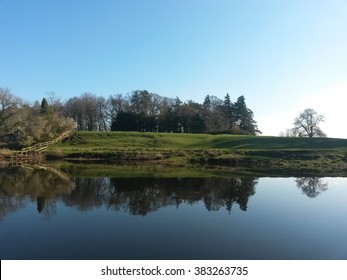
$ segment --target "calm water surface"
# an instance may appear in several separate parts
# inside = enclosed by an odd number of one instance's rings
[[[295,178],[253,177],[236,177],[230,176],[199,178],[166,178],[144,177],[121,178],[116,176],[96,178],[82,178],[48,170],[13,167],[0,169],[0,259],[7,259],[347,259],[347,178],[324,178],[302,177]]]

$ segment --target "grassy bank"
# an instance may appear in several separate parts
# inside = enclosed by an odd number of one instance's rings
[[[227,166],[245,166],[260,169],[276,168],[318,170],[316,169],[343,172],[347,172],[347,139],[321,138],[312,138],[269,137],[257,136],[222,135],[194,134],[150,133],[127,132],[77,132],[65,142],[51,146],[48,151],[47,159],[66,159],[78,161],[84,161],[133,162],[151,162],[180,165],[184,165],[188,163]]]
[[[67,151],[73,149],[78,145],[80,149],[88,150],[101,148],[110,150],[117,149],[146,148],[179,149],[230,149],[257,150],[261,149],[272,150],[322,149],[337,149],[347,151],[347,139],[327,138],[279,137],[256,136],[238,135],[229,135],[223,134],[219,135],[201,134],[186,134],[164,133],[117,132],[76,132],[69,140],[62,144],[57,145],[53,148],[61,147],[60,148]]]

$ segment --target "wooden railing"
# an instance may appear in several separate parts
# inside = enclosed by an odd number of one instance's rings
[[[71,131],[66,131],[56,138],[52,140],[44,142],[38,143],[34,145],[24,148],[18,151],[14,151],[11,157],[12,161],[15,160],[29,159],[28,158],[34,159],[47,150],[49,145],[52,145],[57,143],[69,136],[71,133]]]
[[[36,151],[44,150],[42,149],[47,149],[49,145],[51,145],[59,142],[68,136],[72,132],[68,131],[66,132],[65,132],[58,137],[52,140],[44,142],[38,143],[34,145],[24,148],[18,152]]]
[[[18,166],[25,168],[32,169],[37,169],[44,170],[48,172],[53,173],[66,181],[70,183],[71,183],[70,177],[65,173],[56,168],[44,165],[40,163],[36,164],[38,163],[29,164],[26,162],[18,162],[15,166]],[[13,163],[11,166],[13,166],[15,165]]]

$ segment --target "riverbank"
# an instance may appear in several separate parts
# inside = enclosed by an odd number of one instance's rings
[[[318,173],[347,173],[347,140],[331,138],[305,138],[223,135],[194,134],[150,133],[125,132],[76,132],[66,141],[49,147],[45,157],[49,160],[65,160],[77,162],[135,163],[149,163],[177,165],[184,165],[189,164],[231,167],[245,167],[256,170],[283,169],[294,172],[301,169]]]

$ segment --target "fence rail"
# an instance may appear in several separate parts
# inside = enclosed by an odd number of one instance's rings
[[[59,142],[67,137],[71,134],[71,131],[66,131],[56,138],[52,140],[44,142],[38,143],[34,145],[24,148],[18,151],[14,151],[11,157],[13,162],[13,160],[19,161],[17,160],[28,160],[28,158],[34,159],[39,156],[48,149],[48,146],[51,145],[55,144]]]
[[[59,142],[68,136],[68,135],[72,132],[69,131],[65,132],[56,138],[52,140],[44,142],[38,143],[34,145],[22,149],[22,150],[16,152],[36,151],[34,150],[36,150],[43,147],[48,148],[48,146]]]

